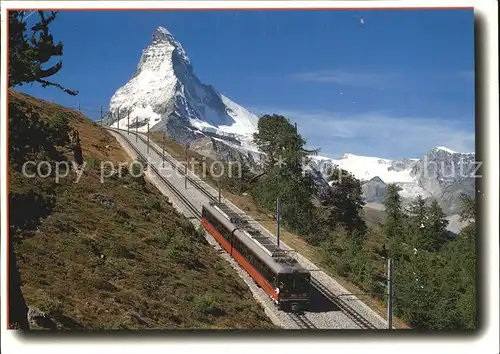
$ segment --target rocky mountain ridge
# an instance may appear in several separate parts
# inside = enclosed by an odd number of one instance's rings
[[[257,128],[257,116],[235,103],[212,87],[201,82],[194,73],[192,64],[181,44],[164,27],[158,27],[154,33],[152,42],[144,49],[136,69],[129,81],[117,90],[111,98],[109,106],[109,114],[103,123],[113,127],[125,127],[129,123],[142,132],[147,131],[148,127],[153,131],[166,131],[170,138],[183,143],[189,143],[206,136],[214,135],[234,143],[235,139],[244,146],[251,149],[251,135]]]
[[[400,194],[405,202],[409,202],[419,195],[425,198],[433,198],[437,199],[445,212],[449,215],[458,214],[460,206],[460,197],[462,193],[474,197],[475,189],[475,181],[480,175],[476,170],[479,165],[475,160],[475,153],[459,153],[443,147],[435,147],[418,159],[411,159],[391,160],[345,154],[338,160],[321,157],[315,157],[315,167],[327,172],[329,165],[334,165],[346,170],[362,181],[362,188],[366,203],[377,203],[382,204],[386,196],[388,184],[395,183],[400,189]]]

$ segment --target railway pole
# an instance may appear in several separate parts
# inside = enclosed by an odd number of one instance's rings
[[[184,178],[185,182],[185,189],[187,189],[187,168],[188,160],[188,156],[187,143],[185,146],[185,180]]]
[[[130,123],[129,120],[130,116],[130,112],[128,112],[127,117],[127,135],[129,135],[129,127]]]
[[[81,109],[80,102],[78,102],[78,111],[81,112]]]
[[[119,110],[120,112],[120,108],[118,106],[117,114],[118,118],[117,123],[117,127],[118,131],[120,129],[119,126],[120,114]]]
[[[164,169],[165,155],[165,142],[163,142],[162,147],[162,166]]]
[[[148,120],[147,131],[147,153],[149,156],[149,133],[150,125]]]
[[[276,204],[276,228],[277,246],[279,249],[280,241],[280,201],[279,197],[277,197]]]
[[[102,128],[103,125],[103,118],[102,105],[100,105],[100,124]]]
[[[166,142],[165,131],[163,131],[163,143],[162,160],[162,167],[164,167],[165,158],[165,154]]]
[[[392,278],[393,268],[393,263],[391,258],[388,258],[387,261],[387,315],[388,329],[392,331],[392,319],[393,287],[393,282]]]
[[[136,116],[136,144],[138,140],[138,116]]]

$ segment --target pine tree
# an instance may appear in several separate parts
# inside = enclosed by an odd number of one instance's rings
[[[461,327],[467,329],[473,329],[477,328],[476,303],[476,265],[477,261],[476,252],[476,209],[475,200],[471,197],[464,194],[461,197],[461,212],[460,214],[461,220],[468,223],[460,232],[457,238],[457,249],[462,257],[454,257],[461,262],[460,275],[461,280],[460,293],[456,306],[461,322]]]
[[[475,202],[473,198],[465,194],[462,194],[460,198],[461,202],[460,216],[460,220],[463,222],[468,222],[470,226],[470,224],[475,224],[476,214],[476,209]]]
[[[306,142],[304,138],[297,132],[296,127],[292,125],[286,117],[274,114],[272,115],[265,115],[260,118],[258,122],[258,132],[254,133],[254,140],[260,150],[266,154],[267,160],[265,166],[265,170],[269,170],[275,168],[277,163],[284,162],[288,168],[285,170],[294,175],[302,174],[302,164],[307,162],[307,155],[318,153],[318,150],[308,150],[304,148]]]
[[[361,182],[357,179],[349,172],[340,168],[335,167],[332,172],[330,179],[332,187],[329,191],[326,198],[322,203],[329,208],[329,214],[331,226],[335,228],[340,225],[350,232],[357,231],[359,235],[363,235],[367,229],[366,223],[361,216],[362,209],[365,204],[362,194]]]
[[[469,223],[462,229],[455,240],[449,240],[436,252],[423,252],[419,250],[402,261],[398,262],[395,267],[395,278],[397,279],[396,308],[398,315],[407,320],[413,328],[429,329],[464,330],[469,330],[477,328],[476,317],[476,294],[475,290],[476,272],[476,265],[475,238],[475,232],[474,201],[469,197],[463,196],[462,201],[462,207],[461,218]],[[435,225],[433,236],[443,230],[442,211],[435,202],[428,209],[427,229],[432,230],[432,225]],[[430,209],[435,209],[431,214]]]
[[[449,222],[445,218],[446,216],[439,204],[434,198],[429,208],[427,222],[425,226],[427,231],[426,235],[427,237],[424,246],[427,250],[432,251],[436,251],[444,240],[447,232],[446,228]]]
[[[417,329],[439,329],[439,318],[446,315],[437,311],[440,306],[450,301],[443,296],[445,276],[445,265],[442,259],[431,253],[417,251],[403,261],[396,262],[394,267],[395,271],[394,277],[397,281],[395,308],[396,313],[408,322],[411,327]]]
[[[254,139],[258,147],[266,154],[267,158],[264,168],[266,177],[260,179],[254,188],[252,194],[260,205],[271,211],[275,211],[276,198],[280,196],[282,211],[282,220],[289,226],[291,230],[303,235],[308,234],[311,230],[314,208],[311,198],[314,191],[314,185],[309,175],[303,173],[303,163],[307,162],[307,155],[318,152],[305,149],[306,140],[297,132],[296,127],[292,125],[286,117],[278,115],[265,115],[259,119],[258,132],[254,134]]]
[[[437,251],[445,239],[447,231],[446,229],[448,222],[445,218],[446,216],[439,204],[434,198],[428,207],[426,204],[426,200],[419,195],[410,206],[409,211],[409,228],[407,235],[407,242],[411,244],[416,248],[428,251]]]
[[[8,82],[9,87],[37,82],[43,87],[52,86],[57,87],[67,94],[75,96],[79,92],[67,89],[59,84],[46,80],[46,78],[53,76],[62,69],[62,61],[59,61],[52,66],[47,68],[42,67],[46,64],[55,56],[62,56],[63,52],[63,45],[60,41],[55,45],[53,37],[49,31],[49,26],[56,17],[57,12],[51,12],[47,18],[44,11],[37,11],[40,19],[31,29],[32,33],[28,36],[24,20],[26,13],[25,11],[9,11],[9,59]]]
[[[475,201],[470,197],[463,195],[461,199],[461,220],[467,223],[460,231],[456,239],[445,244],[440,252],[447,262],[447,267],[442,270],[446,272],[446,293],[441,295],[451,303],[440,311],[444,317],[448,312],[453,315],[445,317],[447,328],[474,329],[477,327],[476,318],[476,265],[477,259],[476,255],[475,214]]]
[[[410,222],[416,226],[417,227],[423,227],[427,217],[428,210],[425,199],[420,195],[419,194],[411,204],[409,209],[410,217]]]
[[[403,211],[402,202],[399,192],[400,188],[394,184],[389,184],[387,190],[387,195],[384,202],[386,214],[385,224],[383,228],[388,241],[389,257],[396,258],[401,255],[401,244],[405,239],[405,231],[404,229],[405,215]]]
[[[428,212],[428,208],[425,200],[422,196],[418,195],[416,199],[410,204],[408,211],[409,212],[408,219],[408,229],[406,233],[406,242],[416,249],[426,249],[427,245],[426,243],[428,230],[427,226]]]

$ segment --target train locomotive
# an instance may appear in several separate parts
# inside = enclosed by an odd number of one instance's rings
[[[246,271],[253,279],[272,299],[279,309],[286,311],[303,311],[309,309],[310,277],[310,272],[299,264],[296,260],[292,258],[283,250],[277,247],[268,236],[264,235],[250,225],[225,205],[221,203],[211,202],[202,206],[202,225],[217,241]]]

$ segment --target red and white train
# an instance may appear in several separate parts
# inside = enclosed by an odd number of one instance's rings
[[[271,239],[253,228],[225,205],[220,203],[210,203],[202,206],[202,225],[217,241],[273,300],[278,307],[283,310],[302,311],[308,309],[310,298],[310,272],[274,244]]]

